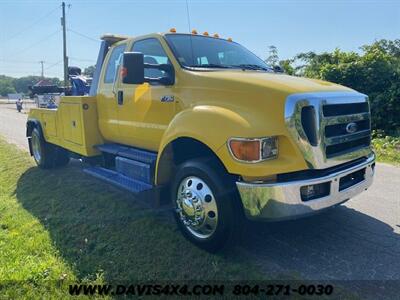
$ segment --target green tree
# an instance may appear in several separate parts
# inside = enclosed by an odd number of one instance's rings
[[[295,57],[295,61],[299,64],[295,72],[298,75],[330,81],[350,87],[369,96],[371,105],[372,119],[372,125],[373,129],[381,129],[388,133],[400,132],[400,40],[388,41],[390,40],[379,40],[370,45],[361,46],[362,53],[346,52],[336,49],[331,53],[326,52],[321,54],[317,54],[313,52],[301,53]]]
[[[90,66],[86,68],[85,68],[83,72],[83,75],[90,77],[93,77],[94,75],[94,74],[96,67],[94,66]]]
[[[280,66],[286,74],[290,75],[294,75],[295,73],[295,69],[292,65],[293,61],[293,59],[288,59],[284,60],[280,60],[279,63]]]
[[[2,96],[6,96],[11,93],[16,93],[13,83],[15,79],[14,78],[3,75],[0,75],[0,95]]]
[[[273,67],[274,66],[278,65],[279,62],[278,51],[276,46],[271,45],[270,47],[269,45],[269,50],[267,58],[266,57],[265,62],[269,65]]]
[[[43,78],[39,76],[26,76],[16,79],[15,78],[14,84],[15,90],[20,93],[28,94],[29,92],[29,86],[32,86],[42,80],[45,80],[52,84],[60,86],[61,82],[59,78]]]

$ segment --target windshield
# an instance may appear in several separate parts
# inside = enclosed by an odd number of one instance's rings
[[[229,41],[217,38],[183,34],[167,34],[166,38],[176,57],[182,66],[196,68],[236,68],[269,71],[273,70],[263,61],[254,54],[242,46],[234,42]]]

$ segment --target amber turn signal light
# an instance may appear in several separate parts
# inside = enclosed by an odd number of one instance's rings
[[[247,140],[233,139],[229,141],[229,145],[233,156],[242,161],[259,161],[260,159],[260,147],[261,145],[260,140]]]
[[[121,78],[122,78],[126,77],[128,73],[127,68],[123,67],[122,67],[120,71]]]

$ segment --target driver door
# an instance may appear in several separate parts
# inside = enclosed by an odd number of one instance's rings
[[[125,42],[112,48],[106,59],[104,67],[101,75],[97,98],[98,104],[97,106],[99,119],[99,128],[104,138],[109,141],[116,142],[120,142],[119,118],[118,113],[118,105],[114,89],[115,87],[115,80],[117,77],[119,66],[119,62],[127,45]]]
[[[174,117],[176,109],[174,94],[174,86],[167,86],[156,83],[152,84],[146,82],[139,85],[120,83],[118,93],[119,100],[118,103],[119,128],[122,140],[126,144],[155,151],[157,151],[163,135],[173,117]],[[161,44],[157,38],[149,38],[140,40],[134,42],[131,51],[144,53],[144,63],[159,64],[170,64],[170,61]],[[164,71],[153,69],[145,69],[145,77],[159,78],[165,76]]]

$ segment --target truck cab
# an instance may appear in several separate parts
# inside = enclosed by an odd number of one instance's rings
[[[58,109],[33,109],[28,117],[27,135],[32,155],[40,167],[47,168],[65,165],[71,157],[82,158],[94,165],[85,169],[87,173],[140,195],[147,194],[155,205],[171,205],[178,226],[184,235],[195,244],[210,251],[217,251],[229,243],[239,231],[243,219],[276,221],[307,216],[340,204],[367,189],[372,183],[374,171],[374,156],[370,144],[370,110],[367,96],[349,88],[328,82],[292,76],[276,72],[250,51],[230,39],[223,39],[218,36],[178,33],[173,30],[167,33],[146,35],[134,38],[109,34],[103,37],[89,96],[62,97]]]

